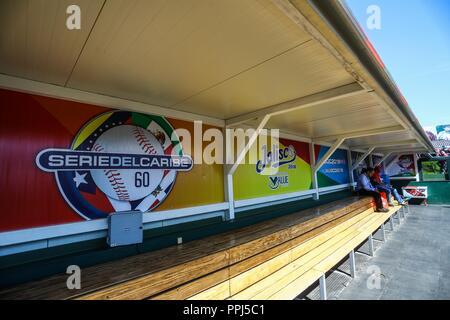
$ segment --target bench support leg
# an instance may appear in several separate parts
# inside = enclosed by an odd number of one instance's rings
[[[394,223],[392,215],[389,220],[390,224],[391,230],[394,231]]]
[[[355,255],[354,250],[352,250],[349,254],[350,273],[350,274],[352,278],[355,278],[356,272]]]
[[[320,277],[319,281],[320,297],[321,300],[327,300],[326,280],[325,274],[324,274]]]
[[[374,255],[373,237],[371,234],[368,238],[369,250],[369,255],[373,257]]]
[[[382,241],[385,242],[386,240],[385,228],[385,224],[384,223],[381,225],[382,237]]]

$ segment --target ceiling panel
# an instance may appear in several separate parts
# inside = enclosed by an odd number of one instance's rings
[[[313,39],[281,55],[238,75],[179,104],[175,107],[185,110],[198,110],[199,112],[222,118],[228,118],[280,103],[354,82],[353,78],[348,74],[330,53]]]
[[[390,116],[391,115],[381,112],[373,113],[368,114],[360,113],[354,113],[346,115],[344,114],[338,117],[321,120],[313,122],[314,125],[313,130],[312,137],[318,137],[339,134],[343,134],[351,132],[375,129],[398,125]]]
[[[370,94],[362,94],[355,96],[349,97],[307,108],[301,109],[291,112],[273,116],[268,123],[267,127],[293,132],[313,138],[322,136],[337,135],[350,132],[395,126],[398,124],[373,98]],[[359,140],[360,144],[364,144],[363,140]]]
[[[271,118],[269,124],[272,127],[283,127],[293,129],[301,126],[309,122],[342,116],[343,114],[362,113],[373,113],[380,112],[381,109],[378,102],[369,94],[361,94],[359,95],[353,96],[314,106],[293,111],[286,114],[276,115]]]
[[[68,78],[98,14],[103,4],[103,0],[1,0],[0,5],[0,73],[61,85],[64,85]],[[68,16],[65,9],[72,4],[80,5],[81,11],[81,30],[68,30],[66,26],[66,20]]]
[[[351,146],[356,146],[373,145],[396,141],[407,141],[415,138],[412,132],[408,131],[402,132],[395,132],[366,137],[356,138],[349,140],[345,143]]]
[[[106,3],[68,84],[71,87],[153,104],[169,107],[254,67],[290,49],[310,40],[310,36],[299,29],[270,2],[265,0],[255,1],[230,0],[224,1],[198,0],[180,0],[129,1],[111,0]],[[216,116],[225,114],[220,109],[219,100],[214,99],[210,105],[192,103],[179,108],[188,111]]]

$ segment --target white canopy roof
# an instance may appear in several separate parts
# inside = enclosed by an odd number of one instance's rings
[[[152,113],[156,105],[173,112],[173,116],[188,114],[205,118],[209,123],[232,126],[244,124],[256,126],[264,115],[271,115],[266,127],[279,129],[284,133],[318,142],[334,142],[344,137],[347,147],[364,150],[374,146],[377,153],[396,151],[432,151],[433,147],[384,67],[344,7],[338,1],[264,0],[245,1],[237,0],[218,1],[202,0],[167,1],[75,0],[48,1],[26,0],[2,0],[0,7],[0,87],[19,88],[17,78],[52,84],[52,88],[69,88],[139,103],[139,108],[130,103],[130,107]],[[69,30],[65,27],[67,5],[76,4],[81,8],[81,30]],[[28,85],[31,91],[38,86]]]

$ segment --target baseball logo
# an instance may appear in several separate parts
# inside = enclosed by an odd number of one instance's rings
[[[133,201],[141,199],[150,194],[157,187],[163,176],[163,170],[138,170],[105,169],[101,170],[92,170],[91,174],[94,181],[101,191],[111,198],[122,201]],[[147,130],[136,126],[124,125],[123,126],[112,128],[101,135],[95,143],[93,147],[93,151],[98,152],[160,155],[164,154],[163,150],[160,144],[152,134]]]
[[[54,172],[60,190],[64,198],[71,207],[85,219],[105,218],[110,212],[137,210],[144,212],[153,210],[167,197],[174,185],[177,172],[190,170],[192,166],[192,159],[188,156],[184,155],[181,144],[173,128],[167,120],[162,117],[131,112],[118,111],[101,114],[84,125],[75,137],[69,149],[44,149],[37,155],[36,160],[38,167],[47,172]]]

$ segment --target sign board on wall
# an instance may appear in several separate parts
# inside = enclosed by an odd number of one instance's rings
[[[414,154],[406,154],[402,155],[398,155],[386,166],[385,170],[386,174],[393,178],[414,178],[416,175],[416,168]]]
[[[184,150],[173,130],[180,127],[193,131],[193,124],[183,121],[125,111],[116,111],[96,106],[4,90],[0,90],[0,118],[5,119],[17,119],[17,121],[5,121],[0,128],[0,169],[1,209],[0,231],[3,231],[102,218],[115,211],[138,210],[145,212],[188,207],[223,202],[223,171],[221,165],[193,165],[189,156],[191,150]]]
[[[332,155],[325,163],[318,172],[317,178],[319,187],[326,187],[340,185],[349,183],[349,170],[347,156],[347,150],[337,149]],[[316,162],[322,158],[326,153],[329,149],[329,147],[316,145],[315,148]]]
[[[269,164],[272,167],[277,166],[278,170],[275,174],[265,174],[262,167],[262,158],[255,164],[246,163],[239,165],[234,175],[233,183],[234,189],[234,195],[236,200],[248,199],[294,192],[307,190],[311,189],[312,185],[309,146],[307,143],[284,139],[280,139],[277,160]],[[268,151],[272,148],[264,148]]]

